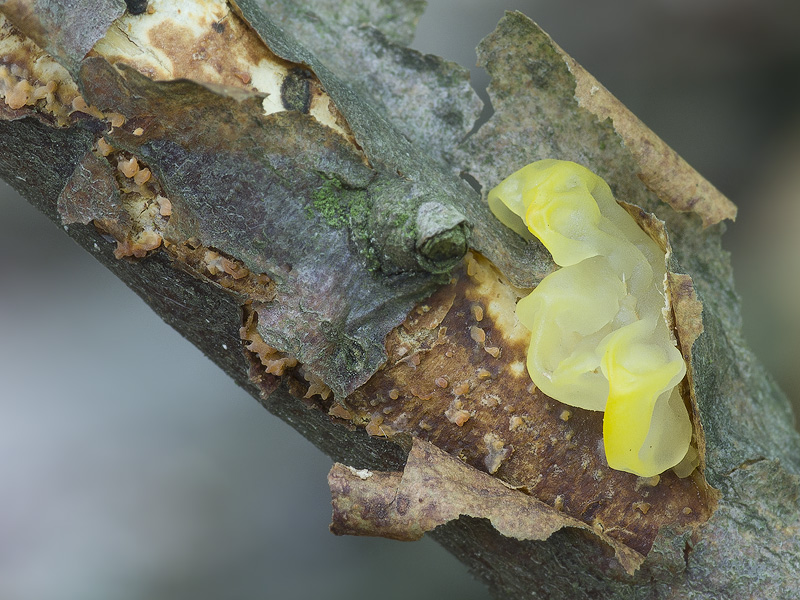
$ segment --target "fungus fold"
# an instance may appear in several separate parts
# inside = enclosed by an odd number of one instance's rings
[[[525,238],[537,237],[549,251],[560,268],[544,278],[532,292],[517,303],[517,317],[532,332],[527,358],[527,370],[534,384],[550,397],[572,406],[604,412],[603,437],[607,462],[611,468],[649,478],[679,464],[689,451],[692,433],[691,420],[678,388],[687,368],[667,322],[665,253],[617,202],[605,180],[574,162],[549,159],[531,163],[513,174],[488,193],[489,205],[496,218]]]

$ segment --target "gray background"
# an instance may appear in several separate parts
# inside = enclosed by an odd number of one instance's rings
[[[163,323],[133,294],[10,189],[0,183],[0,599],[9,600],[324,598],[487,598],[484,588],[467,576],[464,568],[430,540],[406,544],[382,540],[332,537],[327,531],[330,513],[326,476],[331,461],[228,381],[216,367]],[[747,336],[793,399],[800,397],[797,345],[800,334],[800,243],[794,232],[800,225],[800,27],[799,2],[760,0],[655,0],[648,2],[554,0],[498,3],[475,0],[431,0],[414,47],[472,66],[475,46],[495,25],[505,8],[520,9],[541,24],[559,43],[740,207],[739,219],[726,236],[744,303]],[[473,69],[475,86],[486,87],[485,74]]]

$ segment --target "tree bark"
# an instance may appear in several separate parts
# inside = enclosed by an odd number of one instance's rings
[[[251,1],[203,3],[177,19],[162,2],[135,16],[118,2],[15,0],[0,5],[0,139],[0,175],[131,287],[158,313],[261,402],[338,462],[329,475],[334,502],[334,532],[416,539],[428,531],[489,585],[495,597],[589,598],[798,597],[800,444],[786,400],[741,340],[739,311],[727,256],[721,249],[722,220],[734,217],[736,208],[631,114],[525,16],[510,12],[479,48],[479,58],[492,77],[493,116],[473,133],[480,107],[461,68],[406,49],[422,6],[416,2],[379,3],[267,2],[265,11]],[[691,371],[684,393],[692,411],[700,466],[689,478],[666,473],[653,482],[608,469],[598,445],[602,417],[586,411],[569,411],[513,374],[528,345],[514,318],[514,301],[555,267],[541,244],[524,241],[494,219],[481,197],[507,175],[533,160],[550,157],[574,160],[599,173],[638,218],[668,245],[677,334]]]

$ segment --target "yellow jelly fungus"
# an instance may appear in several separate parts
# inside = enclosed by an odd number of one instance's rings
[[[667,309],[664,287],[666,275],[665,254],[616,201],[607,183],[584,167],[568,161],[544,160],[527,165],[507,178],[489,193],[489,207],[499,220],[525,238],[536,237],[545,245],[560,268],[543,279],[531,294],[517,302],[517,317],[532,332],[526,367],[537,388],[558,401],[584,409],[605,411],[602,431],[608,466],[649,478],[679,464],[689,451],[692,432],[690,418],[677,386],[687,370],[664,316]]]

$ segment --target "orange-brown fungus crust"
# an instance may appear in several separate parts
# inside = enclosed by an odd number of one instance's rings
[[[266,397],[276,389],[280,382],[280,377],[285,374],[288,363],[295,367],[298,362],[286,356],[264,342],[257,330],[257,314],[248,303],[243,308],[243,324],[239,332],[243,345],[245,357],[250,361],[249,379],[261,389],[262,394]]]
[[[80,97],[77,87],[68,72],[34,42],[22,33],[2,14],[0,14],[0,118],[17,118],[28,115],[34,115],[49,124],[64,126],[70,124],[70,114],[74,112],[73,102]]]
[[[136,157],[122,152],[116,152],[103,138],[99,138],[92,151],[96,161],[107,161],[111,168],[110,172],[115,180],[121,207],[120,214],[108,216],[97,214],[93,220],[95,227],[102,232],[111,236],[118,242],[114,254],[119,259],[126,257],[142,258],[162,246],[163,241],[162,233],[170,217],[161,214],[158,198],[162,196],[163,191],[158,181],[150,177],[150,170],[140,164]],[[146,177],[139,176],[144,172]]]
[[[113,112],[104,113],[94,106],[88,105],[68,71],[9,21],[4,14],[0,14],[0,119],[15,119],[27,116],[32,116],[51,126],[65,127],[88,117],[103,120],[112,128],[121,127],[125,120],[121,114]]]
[[[275,283],[265,274],[253,273],[239,260],[215,249],[205,247],[195,240],[170,240],[165,229],[174,210],[160,183],[153,175],[150,169],[129,153],[115,150],[104,138],[99,138],[91,154],[85,158],[78,173],[87,175],[90,179],[89,198],[85,192],[86,182],[80,179],[77,184],[68,183],[66,196],[59,201],[64,223],[93,223],[98,230],[114,238],[118,244],[113,254],[119,259],[127,257],[142,258],[159,249],[165,250],[178,266],[225,288],[243,295],[251,302],[271,302],[275,297]],[[98,192],[99,183],[115,186],[120,200],[106,203],[115,210],[102,210],[88,201]],[[107,198],[114,197],[110,190],[103,190]]]
[[[211,250],[201,245],[195,240],[189,240],[179,244],[165,242],[165,250],[175,259],[199,275],[227,289],[240,293],[252,301],[269,302],[275,298],[275,284],[267,275],[249,271],[241,261],[224,255],[218,250]]]
[[[681,480],[671,471],[662,474],[656,486],[646,485],[633,474],[608,469],[602,449],[602,413],[568,407],[548,397],[531,385],[525,366],[529,334],[515,318],[515,301],[528,291],[513,288],[487,259],[470,253],[462,265],[455,270],[451,284],[441,288],[388,336],[386,344],[389,360],[386,366],[345,401],[355,421],[379,420],[381,435],[409,434],[429,442],[481,470],[491,472],[509,484],[595,528],[641,554],[647,554],[661,525],[695,526],[711,515],[714,495],[699,471]],[[474,336],[476,302],[483,307],[480,325],[486,336]],[[486,351],[486,346],[499,348],[497,358]],[[450,382],[446,388],[437,383],[441,378]]]
[[[304,379],[309,383],[308,388],[303,397],[305,399],[309,399],[317,396],[322,400],[327,400],[331,398],[332,392],[330,388],[326,385],[320,377],[308,372],[304,372],[303,375]],[[352,418],[352,414],[345,409],[344,411],[337,411],[332,408],[328,413],[337,416],[348,419]],[[347,417],[340,416],[346,412],[349,416]],[[336,404],[337,407],[345,408],[340,405]]]

